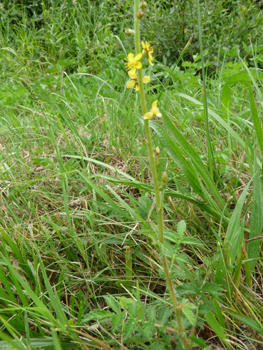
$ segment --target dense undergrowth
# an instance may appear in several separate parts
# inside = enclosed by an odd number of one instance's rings
[[[133,27],[131,1],[82,1],[20,4],[7,2],[1,3],[0,88],[0,168],[0,349],[181,349],[177,328],[167,290],[156,238],[156,221],[155,204],[138,98],[134,92],[126,89],[128,77],[124,67],[124,59],[133,47],[133,40],[124,35],[125,27]],[[262,96],[262,43],[258,35],[262,30],[260,4],[247,1],[223,2],[209,2],[209,7],[201,6],[204,33],[203,40],[205,58],[207,111],[202,93],[201,58],[198,39],[198,26],[188,8],[189,2],[180,1],[172,8],[169,1],[157,2],[148,1],[147,21],[142,25],[142,36],[151,35],[157,59],[146,73],[151,76],[151,83],[147,85],[148,105],[158,99],[163,118],[151,122],[158,176],[165,170],[168,175],[168,186],[163,192],[166,243],[164,247],[183,316],[183,327],[197,348],[263,349],[262,254],[263,203],[262,198],[262,167],[263,139],[261,114]],[[178,44],[162,24],[166,17],[170,27],[177,27]],[[177,26],[175,11],[178,5],[184,9],[185,18]],[[216,15],[221,11],[226,15],[214,26]],[[239,26],[238,33],[231,29],[235,19]],[[180,55],[192,35],[192,44]],[[231,39],[222,42],[225,32]],[[208,152],[210,136],[212,153]],[[209,118],[209,131],[206,122],[207,114]],[[192,11],[197,11],[194,1]]]

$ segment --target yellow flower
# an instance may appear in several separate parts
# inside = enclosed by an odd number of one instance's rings
[[[138,77],[136,73],[134,73],[131,71],[129,71],[128,74],[132,80],[128,81],[127,86],[128,89],[133,88],[135,86],[136,91],[138,91],[140,90],[138,81]],[[145,84],[149,82],[150,82],[150,77],[148,76],[144,76],[143,79],[143,83]]]
[[[142,68],[142,64],[141,64],[140,60],[142,56],[142,53],[140,53],[137,55],[135,57],[133,53],[129,53],[127,58],[125,59],[129,62],[126,63],[126,70],[130,70],[132,73],[136,73],[136,69],[140,69]]]
[[[147,57],[148,61],[150,65],[153,65],[152,60],[155,58],[152,55],[152,54],[154,51],[152,47],[150,47],[150,43],[146,41],[145,44],[142,40],[141,44],[144,50],[143,50],[142,54]]]
[[[154,116],[156,115],[156,116],[160,118],[163,115],[160,112],[158,106],[157,108],[157,104],[158,100],[157,100],[153,102],[149,112],[148,112],[142,117],[145,119],[150,119]]]

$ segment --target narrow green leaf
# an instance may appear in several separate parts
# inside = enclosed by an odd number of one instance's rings
[[[238,134],[231,128],[227,122],[211,109],[209,107],[208,109],[209,115],[211,116],[222,125],[235,140],[239,143],[242,148],[246,150],[246,144]],[[178,95],[186,99],[187,99],[195,104],[200,106],[201,107],[202,107],[202,103],[196,99],[192,97],[185,94],[180,93],[176,94]]]
[[[52,330],[52,337],[54,344],[54,350],[62,350],[62,348],[57,334],[53,328]]]
[[[32,290],[28,284],[17,272],[9,261],[2,257],[6,262],[15,279],[17,280],[24,289],[28,295],[41,310],[41,314],[49,319],[52,323],[54,325],[57,327],[61,328],[62,324],[61,326],[55,319],[52,314],[43,303],[39,298]]]
[[[217,318],[219,322],[222,327],[226,328],[225,322],[224,319],[221,308],[216,299],[215,297],[212,302],[214,307]]]
[[[203,195],[199,181],[196,171],[190,161],[186,160],[185,156],[182,151],[171,138],[166,130],[161,126],[157,124],[151,123],[151,127],[154,129],[158,136],[158,138],[162,144],[166,149],[167,152],[170,156],[182,170],[188,182],[193,189],[198,194],[203,198]]]
[[[88,184],[109,204],[111,208],[122,216],[129,220],[131,219],[130,215],[122,210],[117,203],[114,202],[101,188],[96,185],[89,179],[85,176],[83,174],[79,173]]]
[[[250,86],[249,91],[250,103],[251,109],[251,113],[254,126],[258,142],[261,151],[262,157],[263,155],[263,133],[261,124],[260,120],[255,103],[255,102],[252,89]]]
[[[219,338],[226,346],[229,350],[231,350],[231,348],[228,343],[227,340],[226,336],[221,326],[216,319],[211,311],[210,311],[206,314],[205,318],[207,322],[212,329]]]
[[[207,348],[207,344],[205,342],[202,338],[198,338],[195,336],[190,336],[189,338],[195,343],[198,345],[203,349]]]
[[[261,324],[258,322],[246,316],[238,314],[237,313],[232,311],[233,310],[228,309],[227,312],[231,315],[238,321],[245,324],[246,325],[254,330],[260,334],[263,334],[263,324]]]
[[[180,132],[171,124],[169,130],[169,134],[164,128],[164,127],[154,123],[151,123],[151,127],[153,128],[157,135],[161,143],[166,149],[168,154],[169,154],[182,170],[189,184],[194,190],[197,194],[210,204],[214,209],[219,209],[213,198],[204,188],[198,178],[197,171],[199,172],[200,176],[203,180],[206,185],[220,203],[222,199],[210,175],[207,170],[202,161],[194,149],[188,142]],[[183,149],[181,150],[176,143],[177,141]],[[185,159],[187,156],[191,161]],[[168,116],[166,120],[169,120]],[[168,135],[170,134],[172,138]]]
[[[232,259],[235,259],[237,253],[238,247],[242,242],[243,237],[242,233],[241,222],[240,224],[241,218],[242,209],[251,181],[252,180],[250,180],[246,187],[243,190],[241,195],[236,204],[235,210],[232,214],[227,230],[226,235],[226,242],[229,242],[230,246],[231,256]]]
[[[231,96],[229,86],[228,84],[225,84],[222,93],[222,98],[221,96],[222,105],[221,110],[222,108],[222,114],[225,121],[226,119],[227,121],[229,112],[231,109]]]
[[[251,214],[250,233],[249,238],[253,238],[261,235],[263,223],[263,208],[262,189],[260,176],[256,159],[255,156],[254,168],[253,189],[253,200]],[[256,264],[256,260],[258,256],[261,242],[261,239],[249,241],[248,248],[248,256],[250,260],[249,262],[251,270],[254,270]]]

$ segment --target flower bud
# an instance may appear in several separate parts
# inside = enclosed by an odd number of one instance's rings
[[[125,29],[125,33],[127,36],[131,36],[134,35],[135,32],[133,32],[135,31],[129,28],[127,28]]]
[[[160,155],[160,148],[157,146],[154,150],[154,152],[157,154],[155,155]]]
[[[140,4],[140,9],[143,10],[147,9],[148,5],[147,4],[144,0],[142,0]]]
[[[161,178],[161,184],[163,188],[166,188],[168,181],[168,176],[166,172],[163,172]]]
[[[142,20],[144,17],[144,13],[141,11],[139,11],[136,16],[138,18],[136,19]]]

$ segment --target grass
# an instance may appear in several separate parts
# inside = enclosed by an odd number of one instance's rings
[[[124,9],[117,6],[110,9],[110,2],[102,1],[99,6],[88,1],[85,6],[79,3],[46,9],[36,22],[32,21],[15,6],[23,21],[15,23],[6,16],[2,26],[0,60],[1,148],[0,255],[0,348],[19,349],[171,349],[179,345],[176,322],[173,316],[155,235],[157,218],[138,99],[135,93],[127,90],[125,86],[128,79],[123,59],[132,48],[132,42],[123,35],[125,27],[132,26],[129,3]],[[148,71],[153,81],[148,87],[148,105],[161,96],[159,103],[163,118],[151,123],[154,147],[160,146],[161,154],[156,156],[158,176],[165,170],[170,178],[164,194],[165,250],[184,318],[184,327],[200,348],[258,348],[263,345],[262,304],[262,169],[261,70],[247,67],[237,56],[235,63],[221,62],[214,79],[207,77],[207,94],[210,137],[216,165],[211,175],[209,168],[204,109],[197,67],[171,70],[159,63]],[[118,14],[118,26],[113,18]]]

